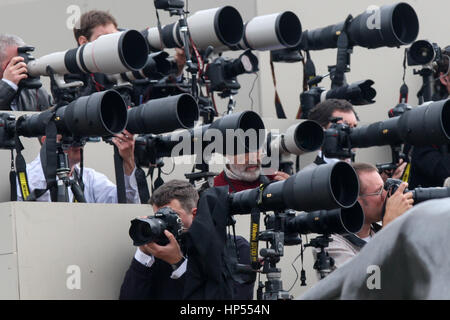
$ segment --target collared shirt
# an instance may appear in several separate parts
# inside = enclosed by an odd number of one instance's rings
[[[144,253],[138,248],[137,249],[134,257],[138,262],[147,267],[151,267],[155,261],[155,259],[153,255],[148,255]],[[177,279],[181,277],[186,271],[187,263],[187,259],[185,259],[183,263],[175,270],[173,272],[170,277],[170,278],[175,279]]]
[[[109,180],[105,175],[90,168],[84,168],[83,173],[84,195],[87,203],[118,203],[116,185]],[[37,158],[27,165],[27,174],[30,191],[37,189],[46,189],[47,185],[41,163],[40,154]],[[139,194],[134,169],[130,176],[124,175],[126,195],[127,203],[140,203]],[[48,191],[36,200],[38,201],[47,202],[51,202],[50,192]],[[19,182],[17,188],[18,201],[22,201],[22,197]],[[69,187],[69,201],[73,202],[73,194]],[[75,168],[79,173],[80,171],[78,164]]]

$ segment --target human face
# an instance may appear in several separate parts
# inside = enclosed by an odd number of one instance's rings
[[[3,75],[4,71],[8,65],[12,58],[16,57],[18,55],[17,46],[10,46],[5,49],[5,58],[1,63],[0,78],[3,78]]]
[[[88,42],[90,42],[94,41],[100,37],[100,36],[104,35],[118,32],[118,31],[114,24],[110,23],[109,24],[97,26],[92,30],[92,34],[88,40],[85,36],[80,36],[78,40],[79,44],[82,45]]]
[[[450,96],[450,75],[445,75],[442,73],[441,73],[439,78],[443,86],[444,84],[445,88],[446,86],[447,92]]]
[[[344,112],[339,110],[335,110],[332,114],[332,118],[333,117],[337,118],[338,117],[343,119],[337,122],[340,123],[344,123],[353,128],[357,126],[357,120],[355,115],[354,112],[350,111],[348,112]],[[329,127],[331,124],[330,122]]]
[[[178,199],[172,199],[169,203],[160,207],[153,205],[153,209],[155,213],[158,210],[163,207],[169,207],[178,214],[182,222],[185,229],[189,229],[196,214],[197,208],[193,208],[191,212],[186,211],[183,207]]]
[[[261,170],[261,151],[255,152],[238,155],[231,157],[229,165],[230,170],[243,181],[249,181],[249,182],[257,180],[259,178]]]
[[[361,193],[358,199],[363,209],[365,217],[365,223],[368,224],[374,223],[382,220],[383,205],[386,198],[387,193],[384,189],[384,183],[381,177],[378,172],[374,171],[368,172],[361,172],[358,177],[360,182]]]

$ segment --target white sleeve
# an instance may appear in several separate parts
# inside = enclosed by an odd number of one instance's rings
[[[130,176],[127,176],[125,173],[124,176],[125,187],[126,193],[127,203],[135,203],[140,204],[140,200],[137,182],[135,174],[136,170],[136,166]]]
[[[94,170],[90,169],[91,170],[85,170],[85,174],[83,174],[83,180],[88,178],[88,181],[84,181],[86,186],[89,186],[89,190],[85,190],[86,200],[87,202],[96,203],[118,203],[117,193],[117,189],[116,185],[109,180],[105,175]],[[140,200],[137,185],[136,179],[133,171],[132,175],[128,176],[124,175],[125,179],[125,185],[127,201],[129,203],[140,203]]]
[[[154,256],[145,254],[138,247],[137,249],[134,257],[138,262],[147,267],[151,267],[155,261],[155,260]],[[170,277],[172,279],[177,279],[181,277],[186,271],[187,265],[187,257],[184,262],[177,269],[173,271]]]
[[[152,255],[148,255],[144,253],[138,248],[137,249],[134,257],[138,262],[147,267],[151,267],[155,261],[155,259]]]

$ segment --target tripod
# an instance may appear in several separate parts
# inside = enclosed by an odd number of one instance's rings
[[[328,253],[323,249],[327,247],[332,240],[329,235],[325,234],[310,240],[310,243],[305,245],[305,247],[313,247],[321,250],[317,253],[317,258],[314,264],[313,268],[319,272],[321,280],[328,275],[334,270],[335,263],[333,258],[328,255]]]
[[[67,154],[65,154],[60,143],[57,148],[57,160],[58,158],[56,174],[59,179],[57,182],[57,187],[58,193],[57,202],[69,202],[69,198],[68,189],[70,187],[74,196],[76,202],[84,203],[86,202],[83,191],[77,181],[70,179],[69,175],[70,173],[70,169],[68,165],[68,158]]]
[[[260,250],[260,254],[263,258],[263,268],[261,272],[262,274],[266,274],[267,280],[263,285],[261,280],[258,287],[257,296],[257,300],[289,300],[293,298],[286,290],[284,292],[281,277],[281,269],[276,267],[276,263],[280,262],[280,258],[284,253],[284,232],[267,230],[260,233],[258,237],[260,241],[267,241],[271,244],[270,248],[264,248]],[[265,287],[265,293],[261,292]]]

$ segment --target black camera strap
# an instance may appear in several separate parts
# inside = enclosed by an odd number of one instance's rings
[[[15,166],[17,173],[14,171],[14,163],[13,152],[11,149],[11,170],[10,174],[11,194],[11,201],[17,201],[17,186],[16,181],[19,181],[20,189],[22,195],[22,199],[25,201],[29,197],[30,193],[27,175],[26,170],[26,163],[24,158],[21,152],[24,148],[18,136],[15,134],[15,143],[16,153]],[[16,180],[16,175],[18,179]]]
[[[139,195],[141,203],[142,204],[147,204],[150,199],[150,194],[148,185],[146,177],[146,175],[143,169],[136,164],[136,168],[135,175],[137,183]]]
[[[275,92],[275,106],[277,117],[277,118],[282,119],[286,119],[286,116],[282,106],[281,101],[278,94],[276,86],[276,79],[272,55],[270,55],[270,64],[271,68],[272,76]]]
[[[114,149],[114,162],[116,181],[117,191],[117,195],[118,203],[127,203],[126,198],[125,183],[123,165],[123,160],[120,155],[118,149],[116,145],[113,145]]]

